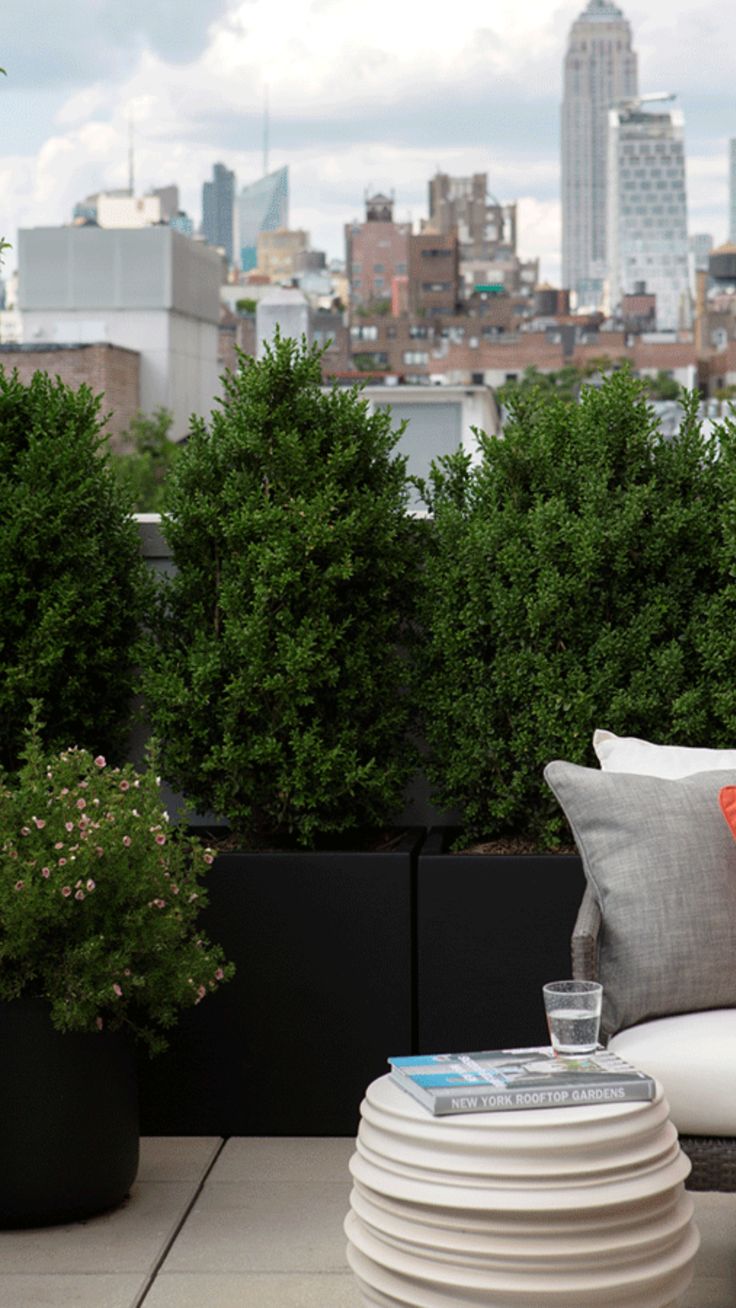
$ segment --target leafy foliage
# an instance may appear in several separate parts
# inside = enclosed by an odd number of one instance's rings
[[[151,416],[141,413],[135,414],[121,440],[132,445],[132,452],[124,454],[111,452],[112,466],[136,512],[160,512],[163,494],[163,483],[181,448],[170,436],[174,415],[164,407],[159,407]]]
[[[411,603],[420,552],[416,525],[406,514],[408,491],[404,460],[393,452],[398,437],[385,410],[370,414],[357,389],[321,390],[321,350],[278,337],[259,363],[242,359],[238,372],[224,375],[225,398],[208,425],[195,418],[187,445],[168,480],[163,528],[178,572],[166,585],[157,645],[144,676],[148,708],[167,777],[199,807],[226,816],[247,843],[294,840],[307,845],[322,835],[385,822],[398,806],[411,764],[403,641],[410,637],[405,616]]]
[[[517,395],[540,391],[558,396],[574,403],[579,398],[583,384],[599,373],[604,374],[609,372],[615,367],[609,355],[589,360],[584,364],[569,363],[556,370],[543,372],[533,365],[525,369],[520,377],[505,382],[496,389],[496,396],[499,404],[505,407],[511,404]]]
[[[60,1030],[127,1029],[146,1042],[153,1053],[167,1046],[163,1031],[174,1023],[180,1009],[197,1003],[234,971],[199,932],[195,921],[207,898],[199,880],[213,853],[169,830],[152,769],[138,775],[131,766],[111,769],[103,758],[72,747],[58,755],[46,755],[34,715],[17,780],[0,782],[0,998],[12,999],[24,994],[48,1000],[53,1024]]]
[[[136,642],[148,602],[148,575],[141,557],[137,530],[126,501],[110,471],[108,459],[101,450],[99,402],[85,385],[76,391],[38,371],[27,385],[0,372],[0,735],[0,765],[10,770],[17,765],[30,699],[43,700],[47,742],[61,746],[70,740],[114,756],[121,749],[133,688]]]
[[[563,820],[541,777],[544,765],[555,757],[591,764],[590,743],[594,727],[692,745],[732,744],[736,721],[733,679],[736,622],[733,570],[736,555],[736,442],[733,424],[724,424],[715,441],[704,437],[697,417],[698,395],[684,395],[681,433],[670,442],[661,438],[640,384],[623,371],[606,378],[600,388],[584,388],[578,406],[537,390],[517,394],[503,438],[482,436],[482,460],[476,468],[458,454],[435,468],[431,493],[435,515],[434,546],[427,559],[422,616],[428,642],[419,665],[418,692],[431,751],[430,772],[440,803],[463,810],[467,836],[524,835],[547,847],[560,842]]]

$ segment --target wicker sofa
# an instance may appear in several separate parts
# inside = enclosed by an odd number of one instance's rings
[[[690,1134],[681,1130],[680,1144],[692,1162],[692,1171],[687,1184],[693,1190],[736,1191],[736,1137],[704,1133]],[[681,1083],[669,1091],[667,1071],[662,1073],[658,1065],[661,1055],[653,1039],[650,1054],[647,1048],[647,1033],[656,1029],[660,1035],[667,1022],[644,1023],[617,1034],[609,1043],[611,1048],[661,1080],[671,1105],[673,1121],[678,1125],[678,1113],[687,1112],[681,1101],[688,1091]],[[599,941],[602,925],[601,912],[592,891],[588,886],[581,904],[572,937],[572,972],[575,979],[606,980],[598,975]],[[694,1088],[690,1093],[697,1093],[699,1069],[689,1060],[687,1043],[683,1043],[681,1026],[678,1037],[677,1019],[671,1019],[672,1035],[676,1042],[674,1056],[687,1073],[689,1068]],[[696,1013],[686,1015],[691,1033],[700,1024],[719,1017],[725,1020],[729,1033],[736,1029],[736,1010],[724,1010],[720,1014]],[[736,1100],[736,1081],[728,1068],[725,1079],[726,1089]],[[720,1046],[726,1059],[734,1059],[733,1041],[727,1038]],[[707,1125],[708,1102],[701,1110],[700,1130]],[[718,1057],[719,1047],[716,1043],[710,1050],[711,1056]],[[632,1049],[631,1036],[636,1035],[636,1041]],[[728,960],[727,966],[734,967],[734,960]]]

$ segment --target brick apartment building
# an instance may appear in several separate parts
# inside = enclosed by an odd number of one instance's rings
[[[91,344],[17,343],[0,345],[0,365],[7,374],[17,370],[20,379],[27,383],[36,371],[46,372],[76,389],[85,383],[94,394],[103,396],[101,414],[109,414],[105,427],[112,447],[122,452],[125,448],[120,438],[140,406],[140,354],[134,350],[104,342]]]
[[[411,233],[411,224],[393,222],[393,198],[378,194],[366,199],[366,217],[363,223],[354,222],[345,225],[346,271],[349,284],[352,308],[371,306],[378,302],[391,300],[393,279],[397,276],[406,276],[408,269],[408,239]]]
[[[457,313],[460,305],[459,244],[456,231],[445,234],[429,234],[411,235],[408,239],[408,301],[410,314],[422,317],[452,316]]]

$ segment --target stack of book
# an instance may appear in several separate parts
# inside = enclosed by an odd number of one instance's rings
[[[654,1099],[656,1092],[655,1080],[603,1048],[588,1055],[562,1058],[546,1046],[460,1054],[442,1054],[389,1058],[392,1080],[435,1115],[563,1107]]]

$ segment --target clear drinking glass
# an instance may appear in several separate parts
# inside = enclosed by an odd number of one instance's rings
[[[543,986],[544,1003],[551,1043],[555,1053],[566,1056],[575,1056],[591,1053],[598,1047],[598,1041],[602,999],[602,984],[591,981],[563,980],[548,983]]]

